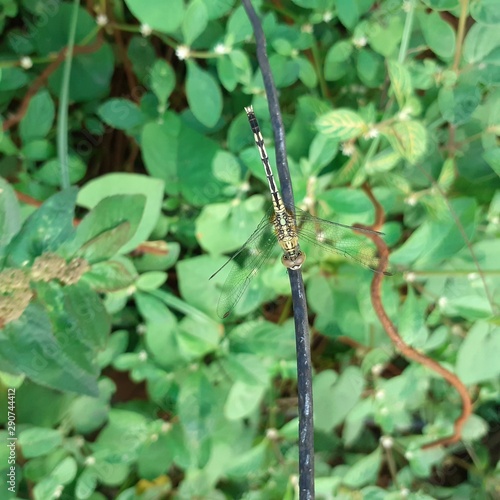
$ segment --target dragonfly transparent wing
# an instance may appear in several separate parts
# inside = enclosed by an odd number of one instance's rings
[[[231,266],[229,273],[223,285],[217,308],[218,315],[223,318],[227,317],[235,306],[262,265],[268,258],[277,244],[276,237],[268,214],[262,220],[257,228],[240,250],[229,259],[211,278],[220,271],[227,265]]]
[[[296,207],[296,216],[299,238],[310,242],[329,252],[344,256],[352,260],[373,271],[378,272],[378,267],[380,260],[377,256],[375,248],[370,245],[367,240],[360,237],[359,233],[372,234],[383,234],[378,232],[354,227],[317,218],[308,213]],[[387,275],[392,275],[391,271],[383,271]]]

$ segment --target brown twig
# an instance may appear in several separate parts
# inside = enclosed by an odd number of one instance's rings
[[[462,429],[466,421],[472,412],[472,403],[466,387],[457,376],[446,369],[437,362],[412,348],[405,343],[384,309],[381,297],[381,287],[389,257],[389,250],[382,238],[378,234],[368,235],[368,237],[374,242],[380,255],[379,272],[375,273],[371,286],[371,298],[374,309],[381,323],[395,347],[407,358],[428,367],[442,377],[455,388],[462,400],[462,410],[461,414],[454,423],[454,431],[452,435],[424,445],[423,449],[455,443],[461,439]],[[365,227],[369,229],[376,229],[381,227],[384,221],[384,212],[382,207],[367,184],[363,188],[375,208],[375,222],[372,227]]]

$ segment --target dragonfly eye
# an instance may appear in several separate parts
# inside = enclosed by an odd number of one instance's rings
[[[293,270],[297,270],[300,269],[306,258],[306,255],[302,252],[301,251],[295,259],[292,259],[288,258],[284,254],[281,259],[283,265],[288,268]]]

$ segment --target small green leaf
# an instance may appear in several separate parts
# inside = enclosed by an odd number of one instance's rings
[[[450,59],[453,55],[455,50],[456,40],[455,32],[451,25],[442,18],[438,12],[432,12],[428,14],[421,11],[418,17],[424,38],[429,47],[435,54],[444,59]]]
[[[19,130],[23,144],[27,143],[36,139],[41,139],[45,137],[52,127],[55,115],[55,107],[51,97],[48,91],[43,89],[33,96],[29,102],[27,111],[20,123]]]
[[[145,291],[154,290],[158,288],[164,284],[167,279],[167,273],[158,271],[153,271],[149,272],[146,272],[140,275],[136,282],[137,289]]]
[[[203,0],[192,0],[189,4],[184,15],[182,23],[182,31],[184,38],[184,42],[189,46],[201,35],[207,26],[208,22],[208,14],[207,9]]]
[[[367,484],[373,484],[377,477],[382,463],[382,454],[380,448],[377,449],[371,453],[357,460],[349,469],[343,477],[343,484],[350,488],[358,489]]]
[[[61,164],[59,159],[55,158],[46,162],[35,172],[33,178],[50,186],[58,187],[61,183]],[[69,172],[70,183],[75,184],[85,176],[87,169],[86,165],[80,157],[72,154],[73,155],[69,155],[68,163],[67,167]]]
[[[52,477],[61,485],[65,485],[71,482],[76,477],[77,469],[77,465],[76,460],[72,457],[67,457],[59,463],[51,473],[51,477]]]
[[[19,443],[25,458],[32,458],[48,454],[62,444],[62,434],[59,430],[40,427],[32,427],[21,432],[19,436]]]
[[[348,109],[342,109],[342,108],[330,112],[317,119],[316,124],[319,131],[333,139],[340,141],[345,141],[353,138],[358,137],[367,131],[368,127],[362,118],[356,113]]]
[[[470,13],[473,19],[480,23],[490,25],[500,24],[500,12],[499,5],[497,0],[472,0],[470,6]]]
[[[385,135],[395,150],[409,162],[415,164],[427,152],[427,131],[421,123],[416,121],[402,121],[383,131]]]
[[[492,148],[485,151],[483,155],[483,158],[490,167],[494,170],[496,174],[500,176],[500,148]]]
[[[30,262],[43,253],[55,251],[74,234],[73,222],[75,201],[77,193],[77,188],[70,188],[56,194],[49,199],[25,221],[20,231],[12,240],[7,248],[8,258],[12,264],[21,265],[26,262]]]
[[[97,112],[99,116],[107,125],[120,130],[128,130],[141,125],[144,119],[143,115],[138,106],[130,100],[121,98],[114,98],[107,101],[99,107]]]
[[[357,1],[337,1],[336,4],[338,17],[341,22],[346,28],[351,29],[355,27],[359,20],[360,14]]]
[[[412,85],[410,73],[406,67],[398,62],[394,61],[388,61],[388,68],[389,76],[391,81],[392,89],[396,97],[400,109],[402,109],[407,100],[412,94]]]
[[[179,134],[181,126],[179,119],[175,114],[167,113],[164,119],[163,123],[148,123],[143,128],[141,137],[142,153],[146,168],[150,175],[156,178],[164,181],[165,190],[169,195],[177,195],[179,190],[178,167]]]
[[[150,82],[151,88],[157,97],[161,107],[165,107],[168,99],[175,86],[176,79],[174,71],[168,62],[162,59],[158,59],[154,64],[150,71]]]
[[[427,304],[417,298],[412,288],[410,288],[405,302],[400,310],[399,317],[399,325],[398,325],[401,336],[407,344],[417,348],[422,348],[427,340],[428,334],[428,330],[425,324],[425,312]]]
[[[187,63],[188,72],[186,82],[186,90],[188,102],[193,115],[204,125],[209,128],[214,127],[219,120],[222,112],[222,94],[217,82],[212,75],[200,68],[195,62],[188,60]]]
[[[467,62],[472,64],[477,63],[481,63],[492,51],[500,46],[500,30],[495,26],[487,26],[477,23],[471,27],[466,36],[464,43],[463,54],[464,58]]]
[[[497,380],[500,373],[500,365],[498,361],[500,358],[500,328],[491,324],[484,322],[478,322],[473,325],[459,349],[456,368],[457,374],[465,384],[476,384],[480,382]]]
[[[28,160],[39,161],[44,161],[50,158],[55,156],[55,148],[52,142],[48,140],[42,139],[37,139],[39,140],[34,140],[23,145],[21,152],[22,156]],[[60,178],[59,181],[60,184]]]
[[[7,181],[0,177],[0,248],[4,247],[9,243],[11,239],[19,230],[21,226],[21,214],[19,205],[13,189]]]
[[[250,416],[260,404],[266,389],[266,385],[247,384],[238,380],[232,385],[224,407],[224,414],[228,420],[238,420]]]
[[[313,386],[315,403],[315,424],[317,428],[326,432],[330,432],[334,427],[343,422],[348,413],[360,399],[364,386],[364,379],[359,369],[354,367],[348,367],[339,377],[333,371],[325,371],[315,377]]]
[[[347,67],[346,63],[350,57],[353,51],[353,46],[351,42],[346,40],[338,41],[330,47],[325,58],[324,67],[324,71],[325,79],[331,81],[339,80],[347,71]]]
[[[146,1],[140,0],[125,0],[126,4],[135,17],[139,20],[141,24],[150,26],[153,29],[168,34],[174,33],[180,25],[184,15],[184,9],[183,0],[169,0],[168,9],[162,0],[150,0]]]

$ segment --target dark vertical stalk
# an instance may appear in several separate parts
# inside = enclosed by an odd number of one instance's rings
[[[301,271],[288,270],[291,288],[295,326],[297,361],[298,390],[299,436],[299,499],[304,500],[312,500],[314,496],[314,440],[312,384],[312,375],[307,307],[304,286]],[[294,210],[293,192],[287,160],[284,129],[278,99],[278,94],[272,75],[266,50],[266,41],[260,21],[254,9],[250,0],[241,0],[252,25],[256,42],[257,59],[262,73],[274,133],[278,175],[279,175],[283,200],[286,207],[290,210]]]

